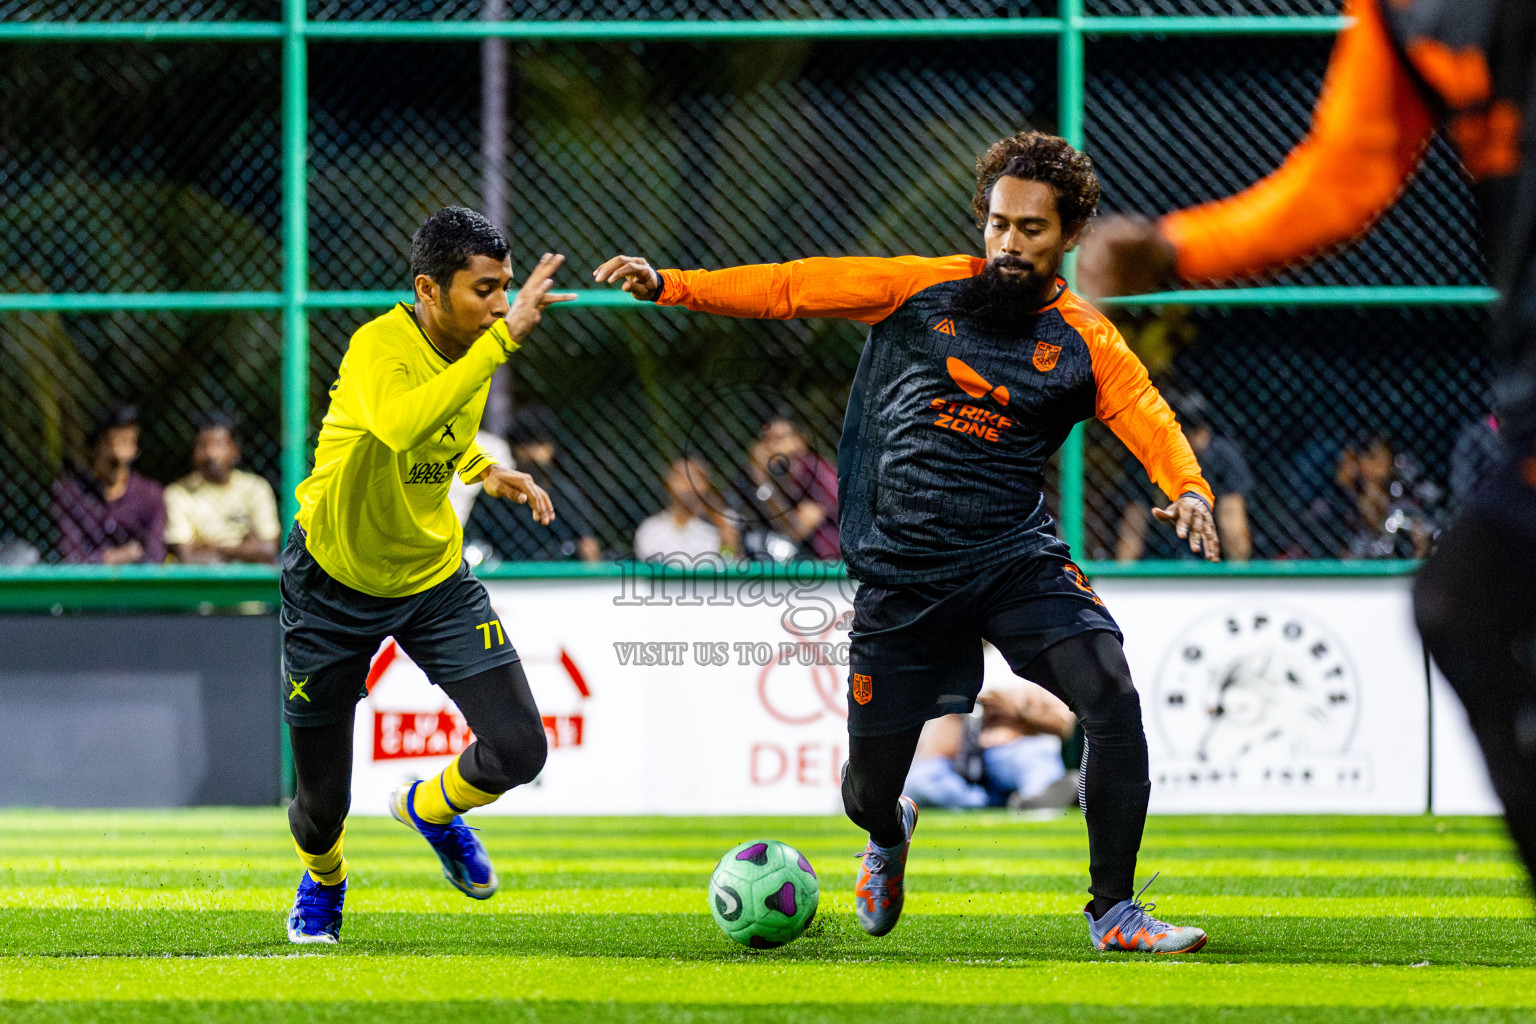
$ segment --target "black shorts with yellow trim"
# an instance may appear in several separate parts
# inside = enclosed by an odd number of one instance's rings
[[[983,641],[993,643],[1018,675],[1044,650],[1079,633],[1103,630],[1122,638],[1119,628],[1079,568],[1067,558],[1067,548],[1059,543],[963,579],[896,586],[862,585],[856,593],[850,642],[849,711],[848,725],[851,736],[877,736],[900,732],[942,715],[971,712],[983,684]]]
[[[284,677],[284,719],[294,726],[327,726],[350,718],[357,702],[367,695],[366,682],[372,658],[386,638],[392,637],[434,684],[453,683],[520,660],[482,585],[463,562],[452,577],[420,593],[400,598],[375,597],[345,586],[325,572],[308,552],[303,531],[295,525],[283,552],[280,584]]]

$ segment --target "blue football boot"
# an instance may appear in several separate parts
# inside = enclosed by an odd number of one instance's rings
[[[391,815],[398,821],[422,835],[436,852],[441,862],[445,878],[456,888],[469,897],[482,900],[490,898],[499,889],[499,881],[485,849],[470,827],[464,824],[462,817],[456,816],[448,824],[434,824],[423,820],[414,812],[413,799],[416,788],[421,781],[404,784],[395,790],[390,802]]]
[[[287,924],[287,932],[290,942],[298,944],[314,943],[335,944],[339,942],[339,932],[342,924],[343,906],[347,885],[346,878],[336,885],[328,885],[317,882],[306,869],[301,878]]]

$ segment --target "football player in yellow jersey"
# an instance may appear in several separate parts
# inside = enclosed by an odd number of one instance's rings
[[[546,306],[576,297],[549,290],[563,256],[545,254],[510,304],[506,294],[512,280],[509,247],[500,230],[474,211],[452,206],[429,217],[411,241],[415,305],[400,304],[354,333],[333,385],[310,476],[297,488],[300,510],[283,553],[281,579],[285,714],[294,758],[296,793],[288,811],[291,829],[305,869],[287,925],[290,941],[332,943],[338,940],[348,873],[341,842],[349,804],[355,704],[363,696],[371,657],[389,635],[453,699],[477,737],[435,778],[403,785],[391,799],[391,813],[430,842],[450,883],[472,898],[488,899],[499,885],[485,850],[459,815],[538,775],[547,754],[543,725],[517,654],[481,585],[462,560],[462,529],[447,500],[450,476],[484,484],[485,494],[527,504],[535,521],[547,526],[556,516],[547,495],[528,475],[503,467],[474,442],[493,374],[532,332]]]

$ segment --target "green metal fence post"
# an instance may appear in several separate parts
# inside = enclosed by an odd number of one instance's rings
[[[296,489],[307,473],[308,395],[309,359],[307,310],[308,270],[307,200],[307,45],[304,32],[307,0],[284,0],[283,73],[283,241],[284,251],[281,481],[284,521],[290,521],[297,510]],[[282,790],[285,797],[293,791],[294,780],[292,755],[284,728],[281,741]]]
[[[1064,23],[1058,39],[1058,133],[1075,147],[1083,147],[1085,64],[1083,25],[1083,0],[1060,0],[1060,19]],[[1082,559],[1086,553],[1081,550],[1084,540],[1084,434],[1082,425],[1078,425],[1071,432],[1061,450],[1058,480],[1061,539]],[[1066,272],[1070,281],[1074,262],[1069,254]]]

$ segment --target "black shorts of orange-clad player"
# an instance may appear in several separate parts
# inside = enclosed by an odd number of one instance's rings
[[[375,597],[348,587],[328,575],[307,551],[303,530],[295,526],[283,551],[281,578],[285,721],[295,726],[325,726],[349,719],[358,701],[366,695],[366,679],[372,658],[385,638],[392,637],[434,684],[450,684],[520,660],[484,589],[464,563],[454,575],[421,593],[398,598]]]
[[[850,641],[849,732],[855,736],[882,736],[904,731],[934,717],[972,711],[983,682],[983,639],[997,647],[1015,672],[1020,672],[1044,650],[1076,634],[1099,630],[1121,635],[1117,625],[1080,570],[1068,557],[1065,545],[1055,544],[967,578],[889,587],[865,584],[856,592]]]

